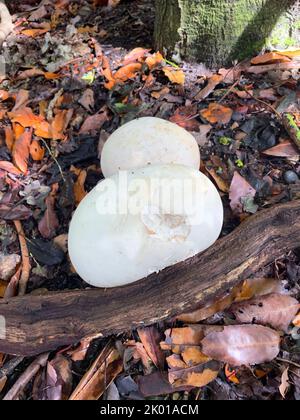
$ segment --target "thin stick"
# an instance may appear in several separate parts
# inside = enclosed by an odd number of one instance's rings
[[[27,245],[23,228],[21,222],[17,220],[14,221],[14,222],[18,235],[20,246],[22,258],[22,271],[21,276],[19,282],[19,287],[18,296],[22,296],[26,294],[27,285],[30,275],[31,268],[29,256],[29,253]]]
[[[4,365],[0,370],[0,379],[5,376],[9,376],[14,370],[24,359],[24,357],[20,357],[22,356],[13,358],[4,364]]]
[[[41,140],[49,153],[52,158],[56,164],[62,177],[63,181],[65,181],[65,180],[64,176],[63,171],[58,161],[52,152],[46,141],[43,139],[41,139]]]
[[[45,366],[48,360],[49,354],[50,353],[46,353],[39,356],[25,371],[19,378],[13,386],[8,392],[3,399],[4,400],[15,400],[28,383],[34,378],[40,369],[40,368]]]
[[[246,91],[249,96],[253,99],[267,107],[276,115],[279,120],[281,120],[281,116],[279,112],[271,105],[264,101],[255,97],[252,93],[247,90],[248,89],[244,87],[244,91]]]
[[[289,364],[294,366],[298,368],[300,368],[300,364],[298,364],[292,361],[280,358],[276,358],[277,361],[280,362]]]

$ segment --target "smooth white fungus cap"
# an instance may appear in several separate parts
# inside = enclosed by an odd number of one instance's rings
[[[104,145],[101,156],[101,168],[105,177],[112,176],[120,170],[126,170],[142,168],[149,165],[172,164],[182,164],[197,169],[200,167],[200,154],[199,147],[194,137],[187,131],[176,124],[170,122],[159,118],[151,117],[146,117],[134,120],[122,126],[113,133],[108,139]]]
[[[114,287],[129,284],[193,256],[211,246],[218,239],[223,223],[223,206],[218,192],[210,180],[200,172],[188,167],[179,165],[164,165],[160,166],[150,166],[143,169],[121,172],[101,182],[86,196],[77,209],[71,222],[69,234],[69,252],[72,263],[80,276],[91,285],[99,287]]]

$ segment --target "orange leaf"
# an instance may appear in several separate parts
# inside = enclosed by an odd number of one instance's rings
[[[207,109],[204,109],[200,111],[201,116],[204,118],[212,124],[218,123],[221,124],[228,124],[230,121],[232,117],[233,112],[231,108],[226,107],[216,103],[211,103]]]
[[[235,370],[231,370],[228,364],[226,364],[225,369],[225,374],[227,379],[231,382],[238,385],[240,382],[236,375],[237,372]]]
[[[293,325],[297,326],[295,327],[300,327],[300,312],[293,321]]]
[[[216,86],[222,82],[224,78],[222,75],[220,75],[214,74],[209,80],[207,86],[200,91],[195,97],[196,100],[201,100],[206,98],[212,93]]]
[[[25,129],[23,126],[17,123],[13,123],[13,128],[14,138],[16,139],[18,138],[24,133]]]
[[[142,64],[138,63],[132,63],[120,68],[113,76],[115,80],[117,83],[121,83],[125,82],[130,79],[134,78],[137,74],[142,68]]]
[[[14,145],[12,154],[13,156],[13,161],[16,166],[24,173],[26,173],[28,168],[28,162],[30,147],[30,145],[32,137],[32,129],[29,130],[31,131],[26,131],[16,140]]]
[[[274,52],[270,52],[256,57],[251,60],[251,64],[257,65],[258,64],[263,64],[282,63],[291,61],[290,58],[278,53]]]
[[[64,137],[64,132],[67,128],[72,117],[73,113],[73,109],[68,109],[70,110],[59,110],[54,119],[52,122],[51,127],[54,140],[55,139],[63,139]]]
[[[45,154],[45,149],[41,146],[39,141],[35,140],[33,140],[30,146],[30,154],[33,160],[35,161],[39,161],[43,159]]]
[[[77,175],[77,179],[74,185],[74,194],[76,205],[78,205],[83,199],[87,194],[87,193],[84,186],[86,179],[87,175],[87,171],[71,166],[70,170],[76,175]]]
[[[105,85],[106,88],[110,90],[115,86],[116,82],[112,73],[109,61],[104,55],[103,59],[102,68],[102,72],[103,76],[107,79],[108,82]]]
[[[10,162],[6,161],[0,161],[0,169],[12,174],[16,175],[20,175],[21,173],[21,171],[17,168]]]
[[[14,112],[18,110],[20,108],[24,106],[25,106],[29,99],[29,91],[22,89],[21,88],[17,95],[15,101],[15,105],[12,110],[12,112]]]
[[[147,57],[146,62],[146,63],[150,70],[154,69],[157,66],[163,62],[164,62],[164,58],[161,53],[157,52],[151,55],[152,56]]]
[[[29,37],[36,37],[44,34],[45,33],[49,32],[51,30],[51,26],[50,23],[46,23],[42,25],[44,26],[43,28],[33,29],[28,29],[22,30],[22,32],[21,33]]]
[[[4,101],[10,98],[10,95],[8,91],[4,90],[0,90],[0,101]]]
[[[5,130],[5,142],[7,147],[10,152],[12,152],[14,141],[14,134],[12,128],[10,126],[6,126],[4,130]]]
[[[145,55],[151,50],[142,48],[139,47],[134,49],[125,56],[123,60],[123,66],[125,66],[131,63],[133,63],[140,60],[145,57]]]
[[[39,126],[43,120],[43,118],[39,116],[34,115],[30,107],[23,107],[14,112],[9,112],[8,115],[12,122],[16,122],[23,126],[24,128],[28,127],[32,127],[35,128]]]
[[[54,80],[60,78],[60,75],[56,73],[49,72],[45,72],[44,75],[44,77],[48,80]]]
[[[183,71],[184,70],[174,68],[170,66],[167,66],[163,68],[163,70],[165,74],[171,82],[176,84],[183,85],[184,85],[185,81],[185,75]]]

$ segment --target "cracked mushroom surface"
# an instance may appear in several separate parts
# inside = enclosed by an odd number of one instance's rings
[[[193,256],[209,247],[218,239],[223,223],[223,208],[221,199],[215,187],[207,177],[195,169],[180,165],[155,165],[140,169],[121,172],[99,183],[85,198],[80,204],[74,215],[70,226],[69,239],[69,252],[73,265],[80,276],[88,283],[97,287],[116,287],[132,283]]]

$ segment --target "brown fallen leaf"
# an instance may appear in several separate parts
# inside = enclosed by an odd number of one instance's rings
[[[155,326],[151,326],[143,329],[138,329],[138,334],[141,341],[145,349],[152,361],[155,366],[159,369],[163,370],[165,362],[165,357],[159,345],[161,339],[161,335],[158,330]]]
[[[291,158],[299,156],[299,151],[296,147],[291,141],[287,140],[271,148],[264,151],[263,152],[264,156],[265,155],[276,157],[284,157]]]
[[[47,367],[45,388],[44,392],[45,396],[44,400],[67,400],[71,394],[73,377],[71,367],[71,362],[67,358],[60,354],[57,354],[54,359],[47,363]]]
[[[199,388],[204,387],[215,380],[219,374],[220,368],[220,364],[215,361],[209,361],[209,362],[188,368],[184,369],[179,369],[169,370],[169,376],[168,374],[169,381],[172,385],[176,387],[181,386],[190,386]]]
[[[211,164],[211,162],[208,162],[205,168],[206,170],[218,186],[219,190],[225,193],[228,193],[230,188],[229,184],[228,184],[227,180],[223,179],[216,171]]]
[[[297,327],[300,327],[300,312],[293,321],[293,325]]]
[[[194,99],[198,101],[205,99],[213,92],[217,85],[221,83],[223,81],[223,77],[222,75],[214,74],[208,81],[208,82],[207,86],[200,91],[195,97]]]
[[[29,91],[21,88],[17,94],[15,101],[15,104],[12,110],[12,112],[15,112],[19,109],[27,105],[27,103],[29,100]]]
[[[218,123],[219,124],[228,124],[231,120],[233,114],[233,110],[231,108],[227,107],[226,107],[217,103],[211,103],[208,108],[204,109],[200,111],[201,116],[206,119],[209,123],[214,124]]]
[[[70,122],[73,115],[74,111],[73,109],[69,109],[67,110],[59,110],[55,116],[51,124],[51,126],[52,138],[56,140],[61,140],[65,138],[65,134],[64,134]]]
[[[145,61],[150,70],[154,70],[155,68],[163,63],[164,63],[164,58],[160,52],[157,52],[153,54],[146,58],[146,61]]]
[[[82,125],[79,134],[83,134],[91,132],[99,132],[104,123],[109,120],[108,113],[108,112],[106,108],[102,109],[97,114],[87,117],[87,118]]]
[[[102,335],[103,334],[99,333],[85,338],[81,340],[79,346],[75,349],[67,353],[71,358],[74,362],[83,361],[85,358],[88,350],[92,342],[96,339],[102,336]]]
[[[297,300],[287,295],[275,294],[269,294],[269,295],[254,298],[248,301],[235,304],[230,308],[230,312],[234,314],[238,322],[247,324],[252,323],[268,326],[287,332],[289,326],[292,322],[300,308],[300,305]]]
[[[198,108],[193,105],[189,105],[191,106],[186,106],[180,107],[175,111],[174,115],[170,117],[170,121],[189,131],[195,132],[199,131],[199,127],[200,125],[199,121],[196,120],[197,114],[197,109]]]
[[[78,102],[79,102],[79,104],[89,112],[91,112],[94,108],[95,105],[94,92],[92,89],[86,89],[81,97]]]
[[[2,298],[6,295],[5,294],[7,288],[7,284],[8,285],[6,281],[0,280],[0,298]]]
[[[24,128],[32,128],[35,130],[35,134],[39,137],[42,137],[52,139],[52,131],[49,123],[41,116],[35,115],[29,107],[20,107],[17,111],[13,112],[9,112],[8,115],[12,122],[20,124]],[[18,138],[18,137],[15,133],[15,137]]]
[[[256,190],[236,171],[235,171],[230,188],[229,194],[230,204],[231,208],[235,214],[242,214],[244,211],[243,199],[254,198],[256,194]]]
[[[185,83],[185,75],[183,71],[183,70],[175,68],[171,66],[166,66],[162,68],[165,75],[170,81],[171,82],[175,84],[184,85]]]
[[[27,131],[26,131],[18,138],[16,140],[13,146],[12,154],[13,160],[14,165],[18,167],[24,174],[27,172],[28,168],[28,162],[30,151],[30,146],[32,138],[32,134],[33,130],[31,129]]]
[[[85,374],[70,397],[70,400],[98,400],[119,373],[121,373],[123,369],[123,362],[118,351],[116,349],[111,343],[108,343]]]
[[[223,331],[219,332],[210,332],[202,341],[202,349],[203,353],[212,358],[229,364],[233,366],[252,365],[268,362],[273,360],[278,356],[280,349],[280,334],[272,329],[266,327],[255,325],[235,325],[223,327]]]
[[[86,179],[87,175],[87,171],[86,170],[77,168],[73,166],[71,166],[70,171],[76,174],[77,178],[76,182],[75,182],[73,187],[75,202],[78,207],[79,204],[87,194],[85,190],[85,186],[84,186]]]
[[[269,52],[271,53],[266,53],[262,55],[260,55],[256,57],[251,60],[251,64],[256,65],[260,64],[264,64],[283,63],[292,61],[290,59],[290,58],[278,53],[274,52]]]
[[[21,175],[22,173],[19,169],[14,166],[11,162],[5,161],[0,161],[0,170],[1,170],[5,171],[14,175]]]
[[[56,235],[56,231],[59,226],[59,221],[56,214],[55,207],[56,195],[59,188],[59,184],[53,184],[51,191],[45,201],[46,206],[46,210],[43,217],[40,221],[38,225],[38,229],[42,236],[47,239],[52,239]]]
[[[273,293],[279,293],[283,294],[283,290],[282,285],[277,279],[273,278],[261,277],[254,278],[248,279],[244,281],[240,291],[237,295],[235,299],[236,302],[241,302],[250,299],[254,297],[263,296]]]
[[[300,63],[298,62],[286,62],[282,63],[269,64],[261,65],[257,65],[251,66],[243,70],[246,72],[254,74],[261,74],[270,72],[275,70],[276,71],[283,71],[288,70],[299,69],[300,67]]]
[[[195,387],[189,386],[180,386],[178,387],[172,386],[168,380],[168,373],[158,371],[146,376],[138,376],[138,382],[139,390],[145,398],[154,397],[171,394],[177,392],[190,391]]]
[[[132,63],[126,65],[122,67],[113,74],[113,77],[116,83],[123,83],[130,79],[131,79],[135,78],[142,68],[142,64],[140,63]]]
[[[202,353],[203,352],[199,349],[201,348],[193,347],[188,347],[183,350],[183,351],[181,355],[182,358],[188,367],[195,366],[200,364],[205,363],[211,360],[209,357]]]
[[[289,377],[289,368],[286,368],[283,373],[281,379],[281,384],[279,388],[280,393],[283,398],[284,399],[285,399],[287,394],[289,390],[291,385],[290,386]]]
[[[128,65],[129,64],[134,63],[138,61],[142,61],[144,60],[140,60],[145,58],[146,54],[148,54],[150,50],[144,48],[138,47],[129,52],[124,58],[122,64],[124,66]]]

